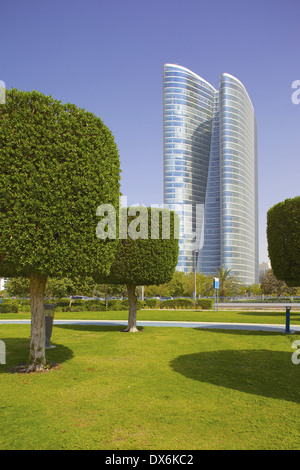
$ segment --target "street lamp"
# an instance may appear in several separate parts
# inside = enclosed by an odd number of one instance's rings
[[[194,294],[194,298],[195,302],[197,300],[197,296],[196,292],[197,288],[196,283],[197,265],[197,258],[198,250],[194,250],[194,271],[195,279]]]

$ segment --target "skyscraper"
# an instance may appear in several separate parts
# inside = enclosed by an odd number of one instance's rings
[[[215,274],[215,270],[223,266],[231,269],[232,274],[245,284],[251,284],[258,281],[258,230],[257,207],[257,163],[256,122],[252,103],[244,86],[238,79],[226,73],[221,75],[218,90],[193,72],[181,66],[167,63],[164,67],[164,203],[179,214],[181,222],[180,227],[180,251],[177,269],[185,272],[198,271],[207,274]]]

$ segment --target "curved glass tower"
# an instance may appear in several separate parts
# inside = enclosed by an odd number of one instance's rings
[[[186,272],[197,270],[206,274],[215,274],[215,270],[223,266],[230,269],[239,280],[246,284],[258,283],[257,186],[256,123],[252,104],[244,87],[237,79],[228,74],[223,74],[220,79],[219,91],[192,71],[174,64],[165,64],[164,69],[164,203],[179,214],[181,222],[180,227],[180,249],[177,269]]]

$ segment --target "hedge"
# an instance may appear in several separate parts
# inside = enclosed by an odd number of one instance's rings
[[[300,287],[300,195],[292,199],[288,199],[275,205],[267,211],[267,230],[268,250],[273,272],[276,278],[285,282],[290,287]]]
[[[56,306],[55,310],[58,312],[70,312],[93,311],[113,311],[128,310],[129,303],[128,299],[124,300],[118,299],[109,299],[107,309],[105,301],[97,300],[83,300],[79,299],[72,302],[70,307],[70,299],[63,299],[59,301],[49,301],[45,298],[45,303],[54,303]],[[137,309],[140,310],[144,308],[157,309],[161,308],[162,309],[166,308],[175,309],[213,309],[213,299],[201,299],[196,302],[194,300],[187,298],[182,298],[180,299],[173,299],[162,301],[158,299],[146,299],[145,301],[137,300]],[[3,309],[13,308],[9,306],[13,303],[18,310],[22,312],[30,312],[30,306],[27,302],[24,304],[18,304],[17,300],[12,301],[6,300],[1,305],[9,305]],[[10,311],[10,313],[16,313],[14,312]]]
[[[212,309],[214,304],[214,303],[213,299],[201,299],[197,300],[197,305],[198,309],[200,307],[203,309]]]
[[[145,307],[145,302],[138,299],[137,300],[137,310],[140,310]],[[129,301],[127,298],[126,300],[122,301],[122,305],[126,307],[126,310],[128,310],[129,306]]]
[[[6,302],[0,304],[0,313],[18,313],[18,304],[15,302]]]
[[[196,302],[191,299],[171,299],[169,300],[161,301],[160,303],[160,307],[161,309],[166,308],[174,308],[174,309],[178,308],[182,308],[182,309],[186,308],[190,308],[194,309],[196,306]]]
[[[160,300],[158,299],[145,299],[145,306],[146,308],[155,309],[159,309],[160,307]]]

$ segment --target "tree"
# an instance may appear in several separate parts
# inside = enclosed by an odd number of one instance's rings
[[[61,298],[70,296],[73,292],[73,282],[71,279],[67,278],[58,279],[56,278],[50,278],[50,276],[47,280],[45,288],[45,294],[49,299],[51,298],[55,298],[59,299]]]
[[[277,279],[274,274],[272,269],[268,269],[266,273],[262,275],[261,280],[261,290],[264,295],[275,295],[278,297],[282,295],[292,296],[297,294],[297,288],[288,287],[285,282]]]
[[[120,170],[118,151],[111,132],[96,115],[70,104],[64,104],[36,91],[24,92],[13,89],[7,92],[6,103],[0,106],[0,160],[1,176],[0,199],[0,277],[26,277],[30,279],[31,315],[30,371],[45,368],[44,296],[47,277],[80,277],[91,276],[95,273],[106,275],[109,270],[117,244],[116,240],[99,240],[96,236],[96,226],[99,219],[96,214],[97,207],[104,203],[110,203],[117,207],[119,202]]]
[[[256,297],[261,296],[262,292],[261,285],[259,284],[253,284],[249,286],[248,289],[251,294]]]
[[[276,295],[277,297],[281,295],[286,285],[283,281],[277,279],[274,274],[272,269],[268,269],[261,277],[261,288],[262,294],[267,295]]]
[[[136,324],[137,305],[136,290],[137,286],[157,285],[165,283],[172,279],[178,260],[179,247],[178,242],[178,233],[179,221],[178,217],[174,212],[164,209],[140,207],[134,208],[122,208],[122,217],[126,219],[126,234],[122,233],[124,238],[119,238],[118,246],[109,276],[105,279],[108,284],[126,284],[128,293],[129,307],[128,325],[125,331],[132,332],[138,331]]]
[[[170,283],[164,283],[166,284],[155,285],[145,286],[144,293],[145,291],[145,297],[160,297],[164,296],[168,297],[172,294],[170,294],[170,289],[169,287]]]
[[[30,295],[30,282],[28,278],[20,277],[15,277],[17,278],[13,278],[7,279],[5,286],[5,289],[7,293],[10,297],[29,297]]]
[[[169,283],[169,291],[171,296],[178,297],[189,295],[188,292],[187,279],[185,273],[180,271],[175,271],[174,275],[170,282]]]
[[[106,307],[107,309],[108,305],[109,296],[122,296],[122,298],[126,290],[126,286],[125,285],[113,284],[103,284],[99,286],[99,290],[104,294]]]
[[[268,250],[273,272],[277,279],[284,281],[290,287],[296,287],[300,286],[300,196],[290,199],[288,199],[275,205],[267,211],[267,228]]]
[[[229,268],[224,268],[222,265],[219,270],[216,270],[216,277],[219,278],[219,294],[221,299],[223,299],[226,295],[227,294],[231,295],[239,290],[239,284],[235,277],[231,274],[231,269]]]
[[[211,295],[212,293],[212,278],[202,273],[197,272],[196,275],[196,297],[201,296],[201,297]],[[193,297],[193,294],[195,290],[195,273],[191,272],[187,274],[185,274],[186,280],[186,289],[185,291],[187,296]]]

